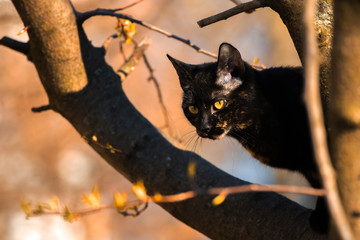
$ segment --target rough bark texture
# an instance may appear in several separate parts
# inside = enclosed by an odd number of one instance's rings
[[[330,58],[332,38],[333,19],[332,0],[326,0],[324,1],[318,1],[317,21],[315,22],[316,30],[318,34],[319,49],[321,54],[320,59],[321,64],[320,67],[320,88],[324,111],[327,112],[327,106],[329,95]],[[280,15],[280,17],[286,26],[293,41],[295,47],[299,55],[301,61],[303,64],[305,55],[304,46],[305,31],[303,23],[304,0],[299,0],[295,1],[291,0],[275,0],[273,1],[268,1],[271,8]]]
[[[359,239],[360,233],[360,183],[359,179],[360,167],[360,163],[359,159],[360,153],[360,72],[359,64],[360,48],[360,29],[359,24],[354,24],[360,22],[360,3],[356,1],[343,0],[335,2],[335,11],[334,42],[332,67],[333,71],[331,85],[330,112],[330,124],[331,129],[330,133],[331,139],[331,151],[333,159],[338,175],[338,182],[341,196],[343,200],[346,212],[355,236]]]
[[[50,100],[51,107],[67,119],[81,135],[89,138],[95,134],[101,143],[107,143],[123,151],[115,154],[94,144],[92,146],[107,162],[133,183],[142,178],[149,194],[157,192],[164,194],[178,193],[192,189],[193,184],[188,180],[187,167],[190,161],[196,162],[197,168],[195,183],[202,188],[239,185],[247,183],[237,179],[218,169],[194,153],[180,150],[171,145],[132,105],[123,92],[119,76],[104,62],[104,49],[92,47],[81,27],[77,27],[74,14],[68,0],[12,0],[26,26],[30,26],[29,30],[30,42],[30,53]],[[160,205],[175,217],[213,239],[325,239],[325,236],[321,236],[311,230],[308,220],[311,211],[277,194],[271,193],[247,193],[229,196],[221,206],[214,207],[210,204],[212,197],[203,195],[183,202],[162,204]],[[295,29],[290,33],[300,54],[302,49],[300,42],[303,32],[302,23],[297,21],[302,10],[302,1],[296,1],[295,7],[285,1],[274,1],[273,10],[278,9],[283,4],[279,13],[286,25]]]
[[[19,12],[24,25],[29,27],[28,32],[30,39],[30,54],[34,63],[37,67],[40,78],[44,87],[49,95],[55,94],[60,95],[71,92],[75,92],[83,88],[86,84],[86,76],[81,57],[76,24],[75,23],[76,20],[71,7],[66,0],[57,1],[31,1],[27,2],[19,1],[12,1]],[[50,101],[53,99],[50,97]]]

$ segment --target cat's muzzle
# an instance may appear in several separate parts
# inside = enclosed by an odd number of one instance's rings
[[[208,138],[213,140],[220,139],[225,136],[228,132],[230,130],[228,130],[221,128],[203,128],[201,129],[197,129],[197,133],[200,137],[204,138]]]

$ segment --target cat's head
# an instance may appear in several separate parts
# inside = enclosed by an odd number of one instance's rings
[[[205,138],[216,139],[220,139],[232,130],[247,126],[249,121],[246,114],[249,107],[248,101],[251,101],[251,92],[253,88],[249,79],[251,75],[250,71],[251,67],[243,61],[238,50],[228,43],[224,43],[219,47],[218,62],[201,64],[197,65],[187,64],[168,56],[176,70],[180,80],[180,84],[184,92],[182,107],[187,118],[196,128],[198,135]]]

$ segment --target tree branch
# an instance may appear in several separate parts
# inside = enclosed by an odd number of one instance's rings
[[[1,45],[5,46],[11,49],[21,53],[27,56],[30,61],[29,52],[29,42],[24,43],[8,37],[2,37],[4,38],[0,39],[0,45]]]
[[[313,147],[315,150],[315,157],[326,193],[326,198],[329,206],[329,210],[342,239],[353,239],[349,224],[346,217],[338,192],[334,168],[332,166],[328,149],[326,131],[324,126],[324,122],[319,86],[319,58],[314,25],[315,9],[316,5],[314,1],[310,0],[307,0],[305,6],[304,23],[306,31],[306,38],[305,75],[306,82],[305,93],[305,99],[311,128]]]
[[[240,0],[229,0],[232,2],[236,5],[238,5],[242,4],[242,1]],[[251,13],[255,11],[257,9],[252,9],[244,12],[248,13]]]
[[[143,58],[144,54],[145,51],[150,44],[150,39],[144,39],[143,41],[138,44],[135,48],[133,53],[129,58],[117,71],[120,75],[121,79],[121,81],[124,81],[126,77],[134,71],[135,67],[139,61]]]
[[[115,10],[107,9],[100,9],[100,8],[95,10],[89,11],[83,13],[77,12],[76,13],[78,24],[81,24],[88,19],[95,16],[111,16],[119,18],[128,20],[132,22],[140,25],[151,30],[159,33],[166,36],[166,37],[175,39],[191,47],[197,51],[198,52],[204,54],[213,58],[217,58],[217,55],[210,52],[206,50],[202,49],[196,45],[192,43],[189,39],[185,39],[179,36],[170,33],[164,30],[150,24],[137,19],[131,17],[124,14],[116,13]]]
[[[29,26],[27,32],[30,39],[30,47],[29,52],[36,67],[43,85],[49,96],[50,105],[54,108],[52,100],[54,95],[62,95],[66,93],[75,92],[79,91],[87,84],[87,80],[83,63],[81,59],[79,40],[75,17],[69,4],[64,4],[60,1],[56,1],[50,4],[46,4],[45,0],[37,1],[33,0],[26,3],[20,0],[13,0],[13,3],[19,14],[25,26]],[[59,21],[57,18],[63,18],[60,26]],[[48,47],[51,42],[52,47]],[[45,21],[38,21],[42,19]]]
[[[201,20],[197,22],[200,27],[204,27],[222,20],[226,20],[228,18],[241,13],[246,12],[250,12],[254,10],[260,8],[267,7],[269,6],[267,2],[269,2],[266,0],[255,0],[244,3],[241,3],[234,7],[230,9],[212,16]]]
[[[110,44],[112,41],[120,36],[120,33],[115,33],[113,34],[107,38],[105,42],[103,43],[103,47],[106,53],[108,49]]]
[[[51,106],[49,105],[45,105],[38,107],[34,107],[30,110],[35,113],[39,113],[44,111],[51,110]]]
[[[332,53],[332,58],[331,95],[329,109],[330,143],[332,160],[337,172],[337,181],[342,202],[345,209],[346,217],[350,223],[351,229],[356,239],[360,237],[360,220],[359,216],[360,208],[359,199],[360,183],[359,179],[360,167],[359,163],[360,149],[360,103],[360,83],[359,79],[360,73],[359,63],[360,49],[360,26],[357,24],[350,24],[360,22],[360,2],[356,1],[342,0],[335,0],[334,5],[335,19],[333,48]]]
[[[100,142],[120,150],[116,152],[93,143],[89,143],[110,165],[132,182],[142,179],[149,194],[160,193],[167,195],[193,190],[194,183],[202,189],[207,189],[219,187],[240,186],[248,183],[225,173],[194,153],[175,148],[139,113],[124,94],[119,77],[105,61],[103,48],[96,48],[91,45],[81,27],[76,25],[73,11],[67,1],[53,1],[51,5],[45,0],[12,0],[24,22],[33,29],[29,33],[31,44],[31,52],[34,57],[34,63],[48,95],[52,107],[69,121],[80,134],[88,138],[96,135]],[[275,193],[251,192],[229,196],[224,203],[216,207],[211,207],[212,196],[202,195],[185,201],[174,203],[160,203],[162,207],[175,217],[213,239],[325,239],[326,236],[318,234],[311,229],[308,219],[311,211]],[[196,162],[197,172],[194,180],[188,180],[187,167],[190,162]],[[62,74],[67,70],[67,76]],[[62,69],[58,67],[60,61]]]
[[[179,141],[180,141],[179,137],[177,136],[175,136],[175,134],[172,129],[171,122],[169,117],[169,113],[165,105],[162,95],[159,83],[157,79],[154,74],[154,70],[151,66],[149,61],[146,55],[144,54],[143,58],[146,66],[148,68],[150,75],[148,78],[148,80],[153,82],[155,86],[156,91],[158,96],[159,102],[163,113],[165,124],[163,127],[168,129],[168,132],[170,136]]]

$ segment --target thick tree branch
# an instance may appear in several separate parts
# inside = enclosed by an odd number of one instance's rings
[[[81,57],[79,41],[75,17],[69,4],[64,4],[64,0],[55,1],[50,4],[46,1],[29,1],[25,3],[20,0],[14,0],[13,2],[25,26],[29,26],[28,31],[30,42],[30,54],[39,74],[41,80],[49,96],[50,101],[50,105],[53,105],[52,99],[52,95],[62,95],[66,93],[75,92],[80,90],[86,85],[87,81],[85,70]],[[59,17],[61,20],[61,24],[59,24]]]
[[[194,153],[180,150],[171,145],[133,106],[124,94],[119,76],[105,63],[103,48],[96,48],[91,45],[81,27],[77,27],[73,12],[69,3],[64,0],[53,1],[50,5],[47,0],[12,0],[25,24],[31,26],[30,38],[31,50],[37,70],[50,99],[51,106],[68,120],[82,136],[89,138],[95,134],[99,142],[111,145],[120,151],[114,152],[90,142],[91,146],[112,166],[132,182],[142,179],[149,194],[159,193],[166,195],[192,190],[193,182],[202,189],[243,185],[248,183],[233,177],[212,165]],[[212,196],[204,195],[178,203],[162,203],[161,206],[177,218],[213,239],[325,239],[327,236],[319,235],[311,230],[308,219],[311,211],[275,193],[260,193],[252,192],[229,196],[224,203],[216,207],[211,207]],[[197,172],[194,180],[188,180],[187,169],[190,162],[196,162]],[[61,62],[62,69],[57,65]]]

